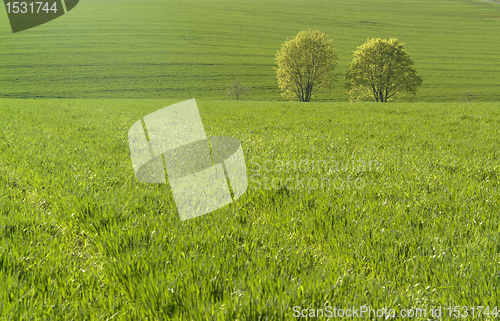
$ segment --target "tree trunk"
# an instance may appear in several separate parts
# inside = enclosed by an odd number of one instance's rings
[[[384,98],[383,91],[379,91],[379,98],[380,102],[384,102]]]

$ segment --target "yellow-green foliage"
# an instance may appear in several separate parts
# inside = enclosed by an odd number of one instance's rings
[[[395,100],[408,93],[416,95],[416,88],[421,85],[422,79],[416,75],[416,70],[412,67],[414,63],[412,59],[397,39],[383,40],[379,38],[373,38],[358,48],[354,53],[354,58],[345,77],[345,86],[349,94],[351,94],[351,101],[368,100],[372,100],[378,102],[386,102],[389,100]]]
[[[332,40],[326,40],[327,35],[319,31],[309,31],[300,31],[295,38],[287,40],[282,46],[281,50],[277,52],[276,57],[277,68],[275,68],[277,75],[278,84],[282,92],[282,96],[303,101],[308,101],[313,97],[313,93],[324,88],[331,88],[334,77],[333,71],[336,64],[335,60],[339,58],[334,53],[334,49],[332,46]]]

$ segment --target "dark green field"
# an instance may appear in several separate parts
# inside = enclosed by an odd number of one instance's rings
[[[251,0],[175,0],[171,1],[85,0],[68,14],[42,26],[16,34],[12,34],[5,11],[0,10],[0,97],[9,98],[177,98],[181,99],[200,98],[225,99],[225,89],[234,78],[254,88],[253,100],[281,100],[274,72],[274,55],[284,41],[305,29],[318,29],[330,35],[339,58],[338,72],[345,75],[355,49],[370,37],[399,38],[414,59],[416,70],[424,81],[416,101],[461,101],[465,93],[472,93],[475,101],[500,101],[500,85],[500,4],[477,0],[376,0],[333,1],[275,0],[271,1]],[[349,101],[339,80],[333,95],[318,95],[318,100]]]

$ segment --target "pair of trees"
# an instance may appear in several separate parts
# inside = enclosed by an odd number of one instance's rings
[[[415,95],[417,87],[422,84],[422,79],[416,75],[416,70],[412,67],[414,62],[397,39],[383,40],[379,38],[369,40],[355,51],[349,70],[345,76],[345,88],[351,96],[351,101],[362,100],[371,100],[379,102],[386,102],[409,93]],[[334,53],[331,40],[327,41],[324,33],[317,31],[302,31],[294,38],[286,41],[276,55],[276,69],[278,83],[284,97],[293,98],[306,102],[310,100],[315,92],[324,89],[331,89],[336,76],[334,71],[338,57]]]

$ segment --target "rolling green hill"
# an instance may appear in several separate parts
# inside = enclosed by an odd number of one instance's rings
[[[330,34],[339,57],[338,72],[345,73],[352,58],[352,52],[369,37],[400,38],[415,61],[415,67],[424,80],[417,101],[458,101],[467,93],[472,93],[476,101],[500,101],[500,36],[500,4],[478,0],[366,0],[321,1],[275,0],[271,1],[251,0],[154,0],[142,1],[120,0],[85,0],[68,14],[42,26],[12,35],[5,10],[0,10],[0,97],[23,98],[49,97],[82,98],[193,98],[222,99],[225,95],[225,89],[231,80],[237,79],[254,88],[253,100],[281,100],[274,75],[274,54],[286,39],[305,29],[318,29]],[[341,80],[332,95],[318,95],[319,100],[347,101]]]
[[[453,306],[485,306],[490,314],[498,304],[500,271],[499,180],[500,166],[499,103],[326,103],[197,101],[207,135],[229,135],[242,141],[249,178],[249,190],[237,201],[214,212],[181,223],[170,191],[165,185],[143,184],[134,178],[127,141],[127,129],[143,116],[177,100],[28,100],[0,99],[0,317],[10,320],[294,320],[294,307],[318,309],[328,306],[343,309],[365,305],[375,309],[426,309],[428,315],[414,320],[429,320],[430,309],[441,308],[445,320]],[[481,320],[497,320],[493,315],[482,315]],[[279,163],[293,164],[280,168]]]

